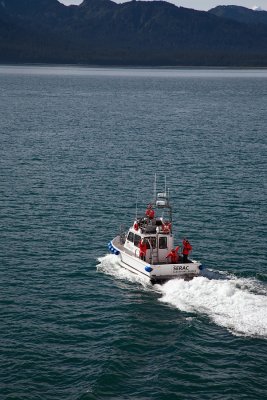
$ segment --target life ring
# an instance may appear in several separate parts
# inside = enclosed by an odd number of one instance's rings
[[[162,229],[163,233],[170,233],[171,229],[171,223],[166,223],[162,225]]]

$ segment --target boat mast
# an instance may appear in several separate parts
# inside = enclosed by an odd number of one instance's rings
[[[154,183],[154,198],[153,203],[156,204],[157,194],[157,176],[155,172]]]

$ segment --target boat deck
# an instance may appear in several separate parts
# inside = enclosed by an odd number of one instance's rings
[[[138,257],[134,255],[131,251],[124,247],[124,243],[121,240],[120,236],[116,236],[112,241],[114,246],[120,251],[122,251],[134,257],[134,256],[138,258]],[[159,265],[165,265],[170,264],[166,259],[166,262],[157,262],[154,264]],[[178,262],[175,265],[177,264],[178,265],[185,264],[182,259],[182,257],[180,257]],[[192,263],[192,261],[188,259],[189,260],[185,263],[187,264]],[[147,260],[145,261],[149,262],[151,261]],[[171,263],[172,264],[174,265],[175,264]]]

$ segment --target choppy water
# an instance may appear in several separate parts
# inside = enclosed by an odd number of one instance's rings
[[[0,399],[159,400],[186,399],[266,399],[267,351],[266,195],[267,70],[204,70],[94,69],[67,67],[0,67],[1,144],[0,151],[0,276]],[[137,192],[139,210],[144,209],[152,194],[155,171],[161,180],[166,173],[174,208],[175,233],[178,245],[184,236],[188,236],[193,246],[193,256],[207,266],[204,275],[189,282],[177,280],[153,287],[119,268],[115,257],[107,254],[107,242],[116,235],[120,224],[128,225],[134,216]]]

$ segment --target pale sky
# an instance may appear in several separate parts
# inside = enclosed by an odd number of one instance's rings
[[[228,1],[222,0],[169,0],[169,2],[174,4],[178,6],[181,6],[198,10],[208,10],[218,5],[236,5],[243,6],[248,8],[252,8],[256,6],[260,7],[267,11],[267,0],[232,0]],[[83,0],[58,0],[62,3],[66,5],[75,4],[79,4],[83,2]],[[119,3],[123,3],[123,0],[113,0],[114,2]],[[148,0],[151,1],[157,1],[155,0]]]

